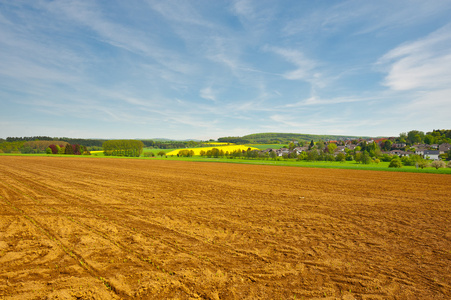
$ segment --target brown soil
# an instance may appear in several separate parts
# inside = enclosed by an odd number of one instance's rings
[[[0,299],[451,299],[451,176],[445,175],[302,168],[148,160],[48,157],[13,157],[1,156],[0,161]]]

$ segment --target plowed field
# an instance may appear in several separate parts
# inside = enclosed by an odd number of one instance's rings
[[[451,176],[445,175],[302,168],[151,160],[45,157],[14,157],[0,156],[0,299],[451,299]]]

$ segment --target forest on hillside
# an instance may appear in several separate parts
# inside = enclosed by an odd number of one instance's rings
[[[339,140],[351,140],[362,138],[368,138],[370,137],[358,136],[334,135],[316,135],[310,134],[288,133],[258,133],[237,137],[222,137],[218,139],[218,142],[225,142],[239,144],[283,144],[293,142],[291,141],[299,142],[303,141],[306,142],[324,140],[322,141]]]

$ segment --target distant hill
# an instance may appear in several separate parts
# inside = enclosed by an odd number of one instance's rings
[[[151,139],[137,139],[143,141],[148,141],[165,142],[188,142],[190,141],[199,142],[202,140],[194,139],[185,139],[181,140],[177,139],[159,138],[153,138]]]
[[[292,141],[298,141],[296,142],[305,141],[309,142],[312,140],[316,142],[320,140],[326,141],[333,140],[344,140],[364,138],[372,138],[365,136],[359,136],[337,135],[316,135],[310,134],[288,133],[258,133],[237,137],[225,137],[217,139],[220,142],[228,142],[240,144],[246,143],[251,144],[265,144],[284,143],[288,143]]]

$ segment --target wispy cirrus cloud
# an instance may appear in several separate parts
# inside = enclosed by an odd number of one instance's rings
[[[293,64],[296,69],[289,71],[287,71],[281,74],[285,79],[292,80],[300,80],[320,85],[321,73],[317,70],[318,66],[318,62],[312,59],[307,58],[305,54],[301,51],[289,48],[284,48],[273,46],[265,46],[264,50],[275,53],[281,57],[285,60]]]
[[[154,0],[136,1],[63,0],[1,1],[0,14],[0,119],[7,119],[11,122],[21,114],[35,117],[29,124],[41,123],[51,129],[52,119],[82,121],[93,125],[85,127],[99,129],[97,136],[110,136],[123,137],[139,129],[140,136],[187,137],[208,136],[213,137],[266,130],[277,131],[330,133],[332,129],[354,134],[359,129],[380,135],[378,124],[393,131],[393,124],[426,124],[445,120],[449,107],[450,28],[442,26],[449,23],[450,0],[429,2],[404,0],[395,2],[388,0],[364,3],[354,0],[337,2],[288,0],[283,2],[251,0],[213,1]],[[438,118],[427,117],[423,107],[439,107]]]
[[[200,90],[200,97],[204,98],[204,99],[212,101],[216,101],[216,92],[211,88],[213,87],[207,87]]]
[[[448,88],[451,84],[451,24],[443,27],[424,38],[403,44],[390,51],[386,54],[378,61],[378,65],[384,67],[387,73],[383,83],[388,87],[393,90],[433,89],[442,88]]]
[[[369,2],[362,5],[361,1],[355,0],[341,1],[334,5],[323,5],[321,10],[311,9],[310,5],[303,5],[295,6],[293,9],[299,12],[299,17],[287,21],[283,29],[284,34],[289,35],[295,35],[301,33],[317,34],[319,32],[333,34],[345,30],[353,34],[368,34],[374,32],[381,32],[401,28],[408,28],[412,26],[426,22],[440,15],[446,15],[449,10],[449,1],[437,1],[405,0],[397,1],[383,0],[375,2]]]
[[[190,2],[177,0],[170,0],[166,1],[146,1],[152,9],[156,11],[160,14],[165,18],[178,24],[182,23],[183,24],[193,25],[213,28],[218,26],[214,23],[207,20]]]
[[[365,102],[379,100],[383,97],[378,95],[367,97],[357,95],[353,96],[342,97],[328,98],[322,98],[314,94],[313,96],[295,103],[286,104],[284,107],[289,108],[303,107],[310,106],[320,106],[336,104],[340,104],[360,102]]]

